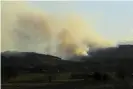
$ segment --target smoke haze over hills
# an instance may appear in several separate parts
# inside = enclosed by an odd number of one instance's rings
[[[31,7],[25,2],[13,2],[5,1],[7,2],[2,2],[2,19],[1,23],[2,29],[1,28],[2,34],[2,47],[2,51],[12,50],[19,51],[25,51],[29,52],[33,51],[34,52],[45,53],[65,58],[69,56],[76,55],[86,55],[89,48],[88,46],[95,48],[100,47],[109,47],[113,45],[110,41],[106,40],[100,36],[84,21],[81,16],[77,14],[73,15],[67,15],[63,17],[65,18],[59,18],[58,16],[50,15],[48,13],[40,11],[35,8]]]

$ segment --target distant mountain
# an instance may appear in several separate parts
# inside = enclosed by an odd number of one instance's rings
[[[61,60],[61,58],[49,55],[35,53],[33,52],[11,52],[7,51],[9,52],[2,52],[1,55],[2,61],[2,65],[10,65],[18,67],[22,67],[23,65],[23,67],[34,66],[47,64],[52,65],[56,65],[56,61],[59,60]]]
[[[98,58],[109,58],[114,59],[123,58],[127,59],[125,58],[129,58],[133,59],[133,45],[120,45],[117,47],[113,47],[102,49],[96,50],[89,53],[91,56],[91,57],[95,58],[93,57]]]
[[[11,51],[1,53],[1,57],[2,73],[10,74],[7,72],[13,72],[14,69],[16,71],[14,72],[19,72],[23,71],[34,72],[53,73],[62,72],[114,72],[123,71],[130,74],[133,73],[133,45],[120,45],[120,46],[112,48],[101,49],[91,53],[90,56],[76,56],[69,60],[64,60],[58,57],[50,55],[41,54],[33,52],[9,52]]]
[[[119,45],[118,47],[114,47],[102,49],[96,50],[98,51],[94,51],[89,54],[92,56],[88,57],[81,58],[83,59],[81,60],[85,60],[84,65],[85,67],[85,65],[87,66],[88,64],[90,69],[88,70],[95,71],[107,71],[105,72],[113,71],[111,72],[121,70],[127,72],[133,72],[132,68],[133,70],[133,45]]]
[[[48,72],[53,71],[53,72],[57,71],[55,72],[60,71],[60,72],[67,71],[65,72],[70,71],[72,72],[77,71],[85,71],[82,68],[84,67],[80,66],[81,62],[74,61],[68,60],[64,60],[58,57],[52,56],[50,55],[40,54],[32,52],[2,52],[1,55],[1,59],[2,67],[10,67],[17,68],[19,71],[24,70],[31,70],[31,69],[33,70],[39,68],[43,70],[48,70]]]

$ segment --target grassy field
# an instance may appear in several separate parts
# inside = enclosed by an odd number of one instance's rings
[[[36,82],[45,83],[49,81],[48,76],[52,76],[52,81],[63,81],[61,80],[66,81],[70,78],[70,74],[68,73],[53,74],[47,74],[37,73],[31,74],[33,73],[29,74],[21,74],[18,76],[14,78],[12,78],[7,82],[10,83],[19,83],[32,82],[32,83]]]
[[[17,78],[12,78],[7,82],[3,84],[2,85],[2,89],[133,89],[133,80],[130,79],[130,78],[126,80],[119,80],[115,78],[116,79],[109,80],[107,81],[95,80],[91,78],[86,81],[83,79],[70,79],[70,73],[51,74],[51,75],[53,79],[52,80],[50,84],[48,81],[48,77],[50,74],[41,74],[38,73],[34,74],[22,74],[16,77]]]
[[[129,82],[131,83],[124,81],[110,81],[106,82],[98,81],[91,80],[85,81],[82,79],[74,79],[72,80],[55,80],[50,83],[10,83],[2,84],[2,89],[133,89],[133,83]]]

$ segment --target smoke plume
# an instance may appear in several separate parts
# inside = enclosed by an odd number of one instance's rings
[[[40,11],[35,8],[28,6],[27,3],[20,1],[14,2],[16,1],[11,2],[7,1],[6,2],[2,2],[2,20],[1,27],[2,25],[1,33],[2,31],[1,37],[2,37],[1,41],[2,43],[1,47],[2,51],[12,50],[15,51],[26,51],[30,52],[30,51],[49,54],[54,55],[65,58],[74,55],[85,55],[89,48],[89,46],[92,47],[108,47],[112,45],[110,42],[104,39],[95,32],[80,16],[76,15],[67,15],[63,18],[59,18],[58,16],[50,15],[47,13]]]

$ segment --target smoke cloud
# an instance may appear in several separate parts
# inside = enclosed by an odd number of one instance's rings
[[[65,58],[68,57],[75,55],[84,55],[88,54],[86,53],[89,49],[89,47],[106,47],[113,46],[111,42],[104,39],[95,32],[79,15],[67,15],[63,17],[65,18],[59,18],[58,16],[50,15],[47,13],[40,11],[35,8],[28,6],[27,3],[21,1],[17,2],[13,1],[14,2],[5,1],[7,2],[2,2],[2,12],[1,33],[2,31],[1,38],[1,47],[2,51],[12,50],[15,51],[23,51],[45,53]]]

